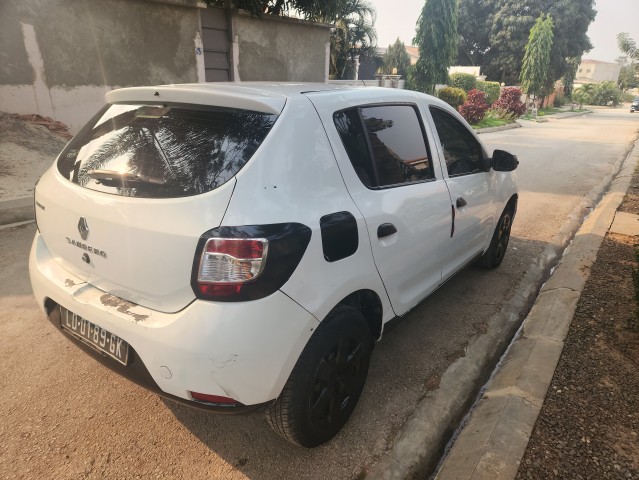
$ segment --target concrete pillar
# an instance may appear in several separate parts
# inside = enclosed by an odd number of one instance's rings
[[[37,40],[35,31],[32,25],[21,23],[22,30],[25,47],[29,61],[35,73],[35,80],[33,86],[38,112],[41,116],[49,117],[56,119],[50,94],[46,81],[44,62],[41,53]]]

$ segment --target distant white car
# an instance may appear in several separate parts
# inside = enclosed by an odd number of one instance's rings
[[[56,328],[107,367],[169,399],[217,412],[234,413],[263,408],[273,429],[293,443],[312,448],[332,438],[348,420],[363,389],[373,346],[388,320],[407,313],[460,269],[475,261],[487,267],[497,267],[504,257],[518,200],[514,171],[519,161],[513,155],[497,149],[490,158],[472,130],[456,111],[436,98],[411,91],[379,88],[355,88],[317,84],[249,84],[172,85],[121,89],[107,93],[107,103],[70,142],[37,184],[35,198],[37,230],[30,256],[30,273],[35,298]]]

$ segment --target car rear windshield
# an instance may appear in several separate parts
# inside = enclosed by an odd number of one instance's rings
[[[89,189],[122,196],[153,198],[174,198],[200,194],[214,190],[232,178],[248,161],[263,141],[276,120],[276,115],[236,109],[175,104],[171,105],[149,105],[113,104],[105,107],[79,132],[61,153],[57,164],[59,172],[70,181]]]

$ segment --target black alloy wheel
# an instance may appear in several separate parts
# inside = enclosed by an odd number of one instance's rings
[[[351,306],[337,306],[319,326],[312,336],[299,358],[280,396],[267,410],[266,417],[271,427],[279,434],[292,443],[309,448],[323,444],[337,434],[349,419],[356,405],[364,386],[368,371],[373,342],[368,325],[361,312]]]
[[[477,260],[477,264],[482,267],[492,269],[498,267],[501,263],[507,251],[507,247],[509,242],[512,224],[514,215],[512,207],[508,205],[502,214],[498,222],[492,237],[490,245],[484,254]]]

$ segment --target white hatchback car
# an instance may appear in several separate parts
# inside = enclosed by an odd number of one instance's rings
[[[385,322],[408,312],[461,268],[475,261],[489,268],[501,264],[517,206],[516,157],[498,149],[489,157],[470,127],[456,111],[438,99],[412,91],[377,88],[355,88],[317,84],[248,84],[173,85],[119,89],[106,94],[107,105],[72,139],[37,185],[35,196],[37,231],[30,255],[30,275],[36,299],[53,324],[72,341],[109,368],[169,399],[221,413],[243,412],[262,407],[273,429],[290,441],[311,448],[333,437],[349,418],[364,386],[374,341],[380,339]]]

